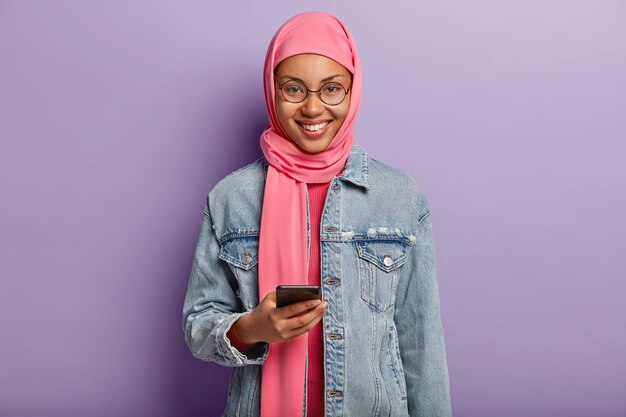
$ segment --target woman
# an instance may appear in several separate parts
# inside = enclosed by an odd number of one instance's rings
[[[209,192],[185,302],[183,323],[187,342],[195,357],[233,367],[225,416],[408,416],[450,416],[450,402],[443,333],[441,325],[430,216],[426,200],[410,176],[370,158],[354,137],[353,129],[361,99],[361,67],[353,36],[336,17],[318,11],[295,15],[278,29],[268,48],[264,70],[265,95],[270,124],[261,135],[263,158],[225,177]],[[276,308],[275,286],[287,284],[321,285],[322,300],[306,301]]]

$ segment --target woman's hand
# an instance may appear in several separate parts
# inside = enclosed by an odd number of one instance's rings
[[[240,317],[234,324],[239,339],[244,343],[251,344],[260,342],[275,343],[288,341],[309,331],[321,320],[328,306],[328,301],[314,300],[303,301],[279,308],[276,307],[276,292],[269,292],[261,302],[251,313]]]

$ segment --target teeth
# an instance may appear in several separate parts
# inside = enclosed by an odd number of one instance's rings
[[[327,126],[330,123],[328,122],[324,122],[324,123],[313,125],[311,125],[301,124],[305,130],[312,131],[318,131],[323,128]]]

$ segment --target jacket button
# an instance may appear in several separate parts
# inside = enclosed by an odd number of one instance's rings
[[[252,262],[252,258],[248,253],[244,254],[244,255],[242,260],[245,265],[250,264]]]
[[[393,263],[393,261],[389,255],[385,255],[383,261],[384,265],[388,267],[392,265]]]
[[[338,228],[333,226],[329,226],[324,229],[328,232],[337,232],[338,230]]]
[[[341,334],[330,333],[329,336],[330,339],[333,340],[341,340],[343,338]]]
[[[338,397],[342,396],[342,392],[340,391],[329,391],[328,394],[331,397]]]
[[[336,184],[333,184],[332,188],[334,189],[332,190],[337,190],[341,187],[339,185],[335,183]]]

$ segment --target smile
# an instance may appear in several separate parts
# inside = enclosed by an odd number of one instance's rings
[[[327,121],[322,123],[311,125],[304,124],[302,123],[298,123],[302,128],[310,132],[316,132],[320,131],[330,124],[330,121]]]

